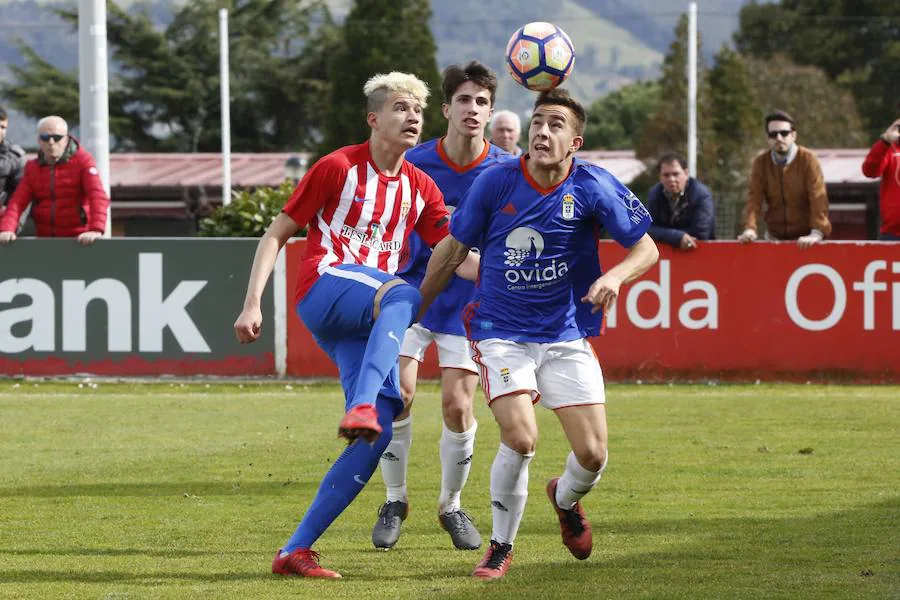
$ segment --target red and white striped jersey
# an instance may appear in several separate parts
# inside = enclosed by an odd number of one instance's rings
[[[393,178],[382,174],[372,160],[368,142],[338,149],[317,161],[298,184],[283,211],[301,226],[308,225],[306,253],[301,262],[294,301],[299,302],[326,267],[342,264],[367,265],[392,274],[398,269],[402,249],[410,232],[414,229],[430,246],[434,245],[449,233],[449,216],[440,191],[431,178],[408,161],[404,161],[399,174]]]

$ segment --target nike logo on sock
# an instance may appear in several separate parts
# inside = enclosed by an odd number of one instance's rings
[[[358,474],[355,474],[353,477],[354,481],[359,484],[364,486],[366,483],[366,482],[362,480]]]

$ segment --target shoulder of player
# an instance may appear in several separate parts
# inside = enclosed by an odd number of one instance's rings
[[[603,188],[614,187],[618,184],[622,183],[611,173],[604,168],[596,164],[579,159],[575,159],[574,171],[573,176],[576,182],[582,184],[591,184],[599,186]]]
[[[406,160],[415,164],[425,158],[429,158],[433,155],[436,156],[436,146],[440,139],[441,138],[434,138],[421,143],[407,151],[405,155]]]

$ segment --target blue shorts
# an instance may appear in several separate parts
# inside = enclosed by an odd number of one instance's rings
[[[368,339],[374,322],[374,299],[377,291],[384,283],[399,278],[374,268],[360,265],[338,265],[325,270],[296,307],[297,313],[318,344],[331,358],[338,368],[346,402],[354,395],[358,375]],[[396,363],[378,394],[400,401],[399,376],[398,367]]]

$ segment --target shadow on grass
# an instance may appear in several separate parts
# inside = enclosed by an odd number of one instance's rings
[[[213,482],[208,481],[192,482],[170,482],[69,484],[0,488],[0,497],[35,497],[40,498],[80,496],[121,497],[210,496],[270,495],[274,496],[291,493],[316,491],[320,482],[302,482],[294,480],[273,481]]]
[[[216,556],[224,554],[233,555],[253,555],[250,551],[229,552],[176,549],[161,550],[157,549],[117,548],[51,548],[29,549],[6,549],[0,548],[0,555],[23,556],[137,556],[171,558],[210,556]]]
[[[20,584],[47,583],[98,583],[125,582],[136,584],[169,581],[207,582],[211,583],[222,582],[261,580],[273,578],[271,573],[258,572],[224,573],[211,573],[207,571],[185,572],[165,572],[141,573],[130,571],[104,571],[88,572],[69,570],[34,570],[10,570],[0,571],[0,590],[5,583]]]

